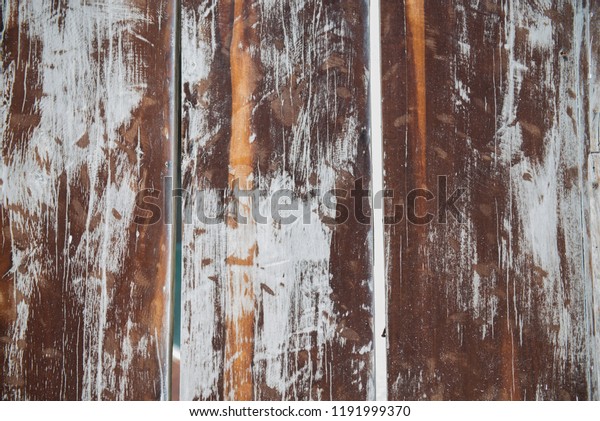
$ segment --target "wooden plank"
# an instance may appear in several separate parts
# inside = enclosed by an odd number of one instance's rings
[[[390,399],[597,399],[597,348],[594,337],[593,294],[588,261],[587,199],[588,157],[591,131],[586,119],[588,97],[588,68],[591,39],[589,2],[569,1],[565,2],[386,0],[382,2],[382,59],[385,187],[394,190],[397,204],[403,204],[412,217],[386,227],[388,302],[388,379]],[[442,206],[457,188],[465,189],[454,204],[464,216],[462,223]],[[424,192],[408,193],[417,188],[429,189],[431,197]],[[434,220],[418,220],[429,211]],[[395,209],[388,203],[386,215]]]
[[[181,368],[181,399],[291,400],[314,399],[365,399],[373,397],[370,228],[369,220],[358,222],[350,196],[355,180],[362,178],[366,190],[370,179],[367,92],[366,1],[323,2],[315,0],[280,2],[265,0],[183,0],[182,5],[182,133],[183,185],[187,195],[185,214],[204,198],[202,207],[211,217],[226,209],[222,218],[214,224],[199,220],[197,211],[191,211],[183,232],[183,274]],[[270,210],[270,202],[282,189],[290,189],[299,212],[291,213],[302,218],[302,208],[310,219],[288,223],[278,220]],[[328,209],[322,194],[310,194],[314,190],[328,191],[335,188],[346,190],[347,197]],[[246,225],[231,211],[237,207],[241,216],[249,216],[254,207],[266,220],[248,218]],[[231,194],[236,184],[242,192],[257,188],[261,193],[245,198]]]
[[[597,327],[600,320],[600,196],[599,192],[600,180],[600,153],[596,152],[590,154],[589,165],[589,174],[588,191],[590,195],[590,219],[589,228],[590,232],[589,257],[591,260],[591,271],[592,287],[591,296],[589,300],[592,308],[592,313],[591,322],[594,328],[594,340],[591,344],[591,351],[594,357],[593,364],[598,364],[600,357],[599,353],[600,347],[600,335]],[[598,387],[600,384],[600,370],[595,370],[592,374],[590,379],[594,392],[593,396],[596,400],[598,396]]]
[[[162,205],[152,208],[140,201],[143,190],[149,201],[162,188],[163,176],[170,175],[173,143],[173,81],[174,1],[28,1],[6,0],[2,2],[0,101],[0,137],[2,144],[0,175],[2,240],[0,298],[0,396],[4,399],[52,400],[125,399],[164,399],[168,398],[171,237],[169,226],[150,217],[161,217]]]
[[[590,216],[589,225],[590,240],[588,257],[591,261],[592,295],[591,301],[592,311],[592,321],[594,328],[595,340],[591,346],[595,356],[594,365],[600,364],[600,332],[598,327],[600,322],[600,188],[600,56],[600,2],[590,2],[590,11],[585,22],[585,28],[588,32],[587,37],[588,56],[589,64],[587,97],[582,111],[588,125],[587,131],[590,137],[590,152],[588,164],[588,191],[590,207]],[[595,388],[594,398],[599,400],[600,370],[596,370],[592,375],[592,383]]]

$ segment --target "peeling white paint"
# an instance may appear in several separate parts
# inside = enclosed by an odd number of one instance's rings
[[[590,137],[590,155],[588,161],[588,189],[590,204],[590,239],[591,277],[592,282],[590,294],[591,325],[595,328],[592,332],[595,338],[590,347],[590,354],[593,358],[592,363],[595,370],[590,375],[594,392],[593,396],[596,400],[600,398],[600,371],[598,367],[600,363],[600,331],[597,326],[600,319],[600,192],[600,180],[600,58],[598,54],[600,42],[600,8],[598,4],[590,5],[590,9],[584,17],[585,39],[584,37],[586,51],[589,62],[589,69],[587,73],[588,91],[587,95],[588,107],[588,125],[587,131]]]
[[[592,326],[596,326],[600,317],[600,202],[599,198],[600,170],[600,154],[591,155],[588,163],[589,173],[589,179],[588,183],[590,195],[590,246],[592,290],[588,292],[591,296],[589,298],[593,322]],[[590,355],[593,363],[597,364],[600,359],[598,353],[600,349],[600,337],[597,326],[593,331],[594,336],[594,340],[590,341]],[[596,368],[590,375],[594,392],[593,396],[597,400],[599,391],[597,389],[600,384],[600,371]]]
[[[41,117],[23,148],[1,158],[0,169],[4,182],[1,192],[3,211],[7,212],[11,230],[33,239],[45,237],[49,225],[56,233],[59,221],[55,219],[59,204],[60,176],[66,175],[67,203],[71,203],[71,188],[89,183],[88,215],[84,234],[78,244],[73,244],[68,218],[66,223],[68,246],[76,247],[75,256],[68,263],[74,278],[63,280],[73,284],[79,302],[84,308],[83,388],[80,399],[100,399],[105,391],[116,392],[118,397],[125,398],[125,384],[116,385],[114,370],[119,363],[124,370],[129,369],[133,351],[128,334],[123,339],[123,361],[116,361],[117,355],[104,348],[110,308],[116,292],[109,278],[121,279],[124,259],[130,252],[127,247],[141,168],[131,165],[123,147],[125,141],[119,131],[130,123],[133,114],[146,95],[147,62],[136,51],[132,37],[139,38],[149,21],[144,11],[118,1],[86,2],[70,2],[62,16],[54,11],[53,0],[31,2],[18,2],[19,39],[27,37],[39,50],[39,62],[31,53],[25,64],[38,70],[38,82],[42,92],[34,107]],[[20,311],[11,333],[12,343],[26,339],[29,301],[46,271],[57,263],[33,240],[23,247],[13,244],[12,250],[15,293],[23,297],[17,300]],[[6,128],[7,103],[14,101],[10,96],[14,68],[12,64],[0,80],[5,101],[1,109],[2,129]],[[21,363],[22,353],[16,345],[8,345],[9,375],[21,379],[24,375]],[[11,134],[4,131],[2,137],[3,146]],[[17,394],[16,398],[28,398]]]
[[[270,181],[266,198],[261,201],[259,209],[262,215],[268,215],[266,224],[257,225],[257,241],[259,252],[257,258],[255,276],[255,295],[261,299],[260,304],[265,315],[262,329],[257,335],[255,349],[255,361],[263,363],[267,385],[281,393],[283,399],[298,399],[298,396],[288,396],[287,392],[299,376],[321,380],[327,369],[322,365],[328,342],[333,339],[335,332],[333,303],[330,298],[332,291],[329,285],[329,258],[332,230],[320,221],[318,198],[313,199],[308,203],[301,203],[297,212],[288,212],[298,220],[290,225],[277,223],[272,217],[270,210],[273,193],[285,189],[293,190],[293,182],[289,175],[280,174]],[[296,358],[300,351],[317,349],[318,361],[316,371],[312,373],[310,364],[290,371],[290,364],[295,364],[294,357],[290,362],[288,353]],[[304,223],[302,217],[307,209],[310,213],[310,223]],[[274,294],[261,292],[261,284],[265,284]],[[318,399],[324,396],[309,396],[309,398]]]
[[[228,365],[221,349],[215,349],[212,341],[224,340],[214,322],[244,309],[254,311],[257,322],[254,338],[255,394],[259,399],[262,392],[257,384],[264,384],[285,399],[323,399],[331,397],[332,390],[318,390],[310,385],[331,377],[330,347],[333,341],[345,341],[338,333],[337,317],[331,297],[330,251],[332,240],[332,229],[322,221],[324,209],[319,199],[305,194],[314,189],[323,192],[335,188],[340,173],[353,174],[361,128],[356,108],[349,109],[334,133],[317,132],[317,147],[314,151],[314,122],[338,109],[338,90],[346,81],[332,82],[325,90],[313,83],[310,66],[320,66],[325,64],[309,62],[316,57],[324,61],[343,46],[321,42],[328,31],[346,38],[350,28],[324,13],[325,6],[320,2],[302,1],[287,3],[271,0],[263,0],[257,3],[259,19],[254,28],[261,28],[264,22],[281,22],[284,36],[279,47],[265,42],[254,52],[264,71],[260,84],[270,88],[263,98],[253,98],[256,104],[280,101],[279,108],[289,107],[294,113],[283,115],[271,114],[272,118],[282,118],[285,130],[272,140],[285,144],[283,166],[268,174],[254,174],[253,185],[262,192],[258,199],[258,210],[268,221],[230,229],[221,224],[208,225],[196,220],[184,229],[184,264],[181,397],[185,400],[219,396],[218,386],[219,376]],[[183,57],[182,84],[188,83],[190,88],[201,87],[208,82],[216,49],[214,27],[211,23],[215,18],[214,10],[220,6],[217,0],[202,5],[196,10],[182,9]],[[198,161],[206,145],[223,125],[229,124],[229,116],[212,126],[208,126],[209,104],[202,103],[188,110],[189,132],[184,145],[183,169],[190,174],[199,174]],[[249,246],[255,244],[257,251],[252,268],[243,267],[243,272],[252,276],[254,298],[231,303],[226,292],[226,275],[233,267],[225,267],[224,256],[247,257]],[[300,220],[290,225],[274,221],[270,210],[272,195],[280,189],[294,190]],[[202,189],[202,194],[211,198],[207,205],[213,213],[217,211],[217,192],[201,180],[194,180],[189,189]],[[250,140],[256,151],[262,147],[260,136],[253,134]],[[300,192],[296,186],[298,176],[307,181]],[[354,349],[363,354],[371,351],[372,346]],[[300,353],[309,361],[298,367]],[[365,369],[357,362],[353,368],[359,374]],[[312,21],[304,15],[314,6]],[[298,390],[300,380],[309,383],[302,390]],[[310,215],[310,222],[302,223],[303,215]],[[299,89],[307,93],[306,97],[296,96]],[[340,66],[335,60],[331,66]]]
[[[223,223],[213,224],[203,224],[197,220],[192,224],[184,224],[183,241],[183,267],[182,300],[181,357],[181,393],[181,400],[191,400],[195,398],[206,399],[218,393],[217,386],[224,362],[222,349],[216,349],[213,343],[215,337],[219,335],[217,321],[221,315],[212,303],[223,303],[224,289],[217,287],[225,282],[226,227]],[[207,216],[215,217],[219,211],[219,192],[206,189],[202,193],[205,199],[204,208]],[[201,234],[199,230],[206,231]]]
[[[544,322],[544,335],[554,347],[555,369],[564,374],[569,368],[585,360],[590,365],[585,348],[588,338],[584,313],[576,310],[584,306],[586,285],[590,281],[582,264],[584,251],[582,247],[583,211],[582,205],[585,140],[582,135],[582,127],[574,123],[569,113],[579,109],[581,77],[580,64],[583,29],[581,24],[586,12],[575,5],[573,43],[571,51],[560,51],[569,58],[554,60],[556,48],[553,34],[556,29],[548,18],[531,5],[512,2],[505,7],[508,57],[508,76],[499,134],[501,161],[510,167],[510,184],[511,206],[516,206],[516,214],[509,213],[503,222],[504,230],[511,233],[518,226],[518,238],[510,238],[502,245],[504,265],[519,274],[520,279],[506,279],[507,286],[514,282],[519,282],[518,291],[527,294],[537,289],[535,277],[541,277],[541,292],[536,294],[537,300],[542,300],[541,314],[531,314],[527,295],[506,297],[513,312],[507,314],[521,337],[523,326],[535,318]],[[541,51],[547,59],[539,70],[543,78],[539,82],[547,94],[558,98],[554,109],[547,110],[551,118],[544,131],[516,118],[521,85],[532,69],[524,65],[528,49]],[[543,136],[543,154],[534,160],[528,157],[523,149],[525,130],[531,135]],[[515,34],[521,27],[529,30],[528,44],[517,46]],[[518,242],[519,255],[513,253],[513,247]],[[578,93],[575,98],[569,97],[569,90]],[[573,168],[577,170],[566,175],[564,170]],[[559,249],[564,240],[564,250]],[[542,391],[538,397],[547,396]]]

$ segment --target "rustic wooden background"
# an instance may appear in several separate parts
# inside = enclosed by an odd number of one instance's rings
[[[0,0],[0,217],[2,232],[0,263],[0,396],[3,400],[74,399],[169,399],[171,383],[172,293],[175,213],[164,182],[181,173],[182,221],[181,339],[178,392],[182,400],[276,400],[375,399],[375,375],[387,378],[388,399],[599,399],[600,339],[595,328],[600,314],[600,81],[600,2],[579,0],[381,0],[381,24],[384,168],[371,168],[372,141],[369,114],[368,0],[100,0]],[[359,178],[368,187],[372,171],[384,171],[384,187],[393,190],[395,199],[385,201],[388,217],[403,204],[404,220],[385,225],[385,279],[372,279],[372,220],[358,218],[350,192]],[[269,216],[272,194],[287,188],[308,223],[286,224]],[[373,311],[387,311],[387,373],[374,373]],[[459,188],[465,191],[455,204],[465,219],[437,210]],[[374,281],[387,284],[387,309],[373,307]],[[254,205],[267,222],[241,224],[233,211],[249,216]],[[337,212],[327,208],[322,193],[338,188]],[[426,187],[433,197],[411,204],[410,191]],[[434,220],[421,226],[406,220],[410,212],[422,216],[430,212]],[[198,220],[198,206],[209,216],[223,215],[220,224]],[[232,195],[234,187],[263,191],[251,197]]]

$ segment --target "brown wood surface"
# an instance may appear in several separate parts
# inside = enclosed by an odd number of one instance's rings
[[[28,1],[6,0],[1,3],[0,76],[0,203],[2,232],[0,266],[0,398],[5,399],[33,400],[122,399],[164,399],[168,398],[171,231],[162,221],[154,223],[149,214],[136,207],[138,193],[148,188],[160,193],[164,175],[170,175],[174,135],[172,122],[174,98],[173,54],[175,1]]]
[[[370,186],[367,1],[150,0],[0,0],[0,226],[0,398],[4,400],[83,399],[165,399],[169,398],[172,243],[170,197],[164,179],[173,175],[178,123],[182,131],[183,263],[180,398],[187,400],[358,400],[374,398],[372,240],[367,200],[356,210],[355,183]],[[384,186],[395,194],[386,207],[385,246],[387,294],[387,374],[389,400],[598,399],[600,353],[600,205],[600,1],[435,0],[381,0]],[[284,191],[291,191],[295,223],[277,219],[272,202]],[[457,190],[463,190],[455,204],[462,218],[442,206]],[[181,60],[181,104],[176,92],[178,56]],[[176,39],[178,15],[181,39]]]
[[[247,400],[362,399],[373,398],[370,221],[357,222],[349,192],[360,177],[366,190],[370,178],[367,91],[367,2],[361,0],[339,1],[186,0],[182,1],[182,132],[183,186],[187,193],[187,211],[200,195],[212,216],[224,207],[218,206],[219,190],[232,190],[237,184],[241,190],[259,189],[265,192],[247,199],[227,195],[224,223],[204,224],[192,213],[183,229],[183,270],[181,376],[181,399],[228,399]],[[310,221],[288,224],[271,219],[268,199],[281,189],[292,190],[296,202],[309,211]],[[324,192],[334,188],[345,189],[348,196],[337,203],[348,208],[348,221],[338,224],[344,216],[324,208],[322,195],[310,193],[318,188]],[[230,211],[237,206],[246,217],[254,203],[268,220],[241,224]]]
[[[597,16],[598,2],[383,0],[381,17],[385,187],[395,190],[396,201],[421,216],[430,211],[435,217],[429,224],[419,225],[406,220],[386,227],[388,301],[388,397],[392,399],[589,399],[598,398],[597,293],[592,282],[589,240],[589,197],[588,182],[590,144],[598,131],[597,72]],[[455,205],[465,216],[461,224],[449,212],[444,222],[437,203],[445,203],[437,177],[447,176],[448,199],[457,187],[466,190]],[[405,197],[415,188],[428,188],[436,198],[428,202],[422,197],[413,207]],[[590,230],[598,232],[596,204],[596,221]]]

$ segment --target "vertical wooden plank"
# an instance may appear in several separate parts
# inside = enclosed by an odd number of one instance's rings
[[[591,301],[592,305],[592,321],[594,328],[595,340],[593,350],[595,354],[594,364],[597,366],[600,362],[600,331],[597,326],[600,321],[600,59],[600,2],[590,2],[590,11],[585,22],[586,35],[589,65],[588,79],[589,83],[586,100],[582,111],[588,125],[587,129],[590,137],[590,152],[588,166],[588,191],[590,207],[590,221],[589,225],[590,239],[588,259],[591,259],[591,267],[593,294]],[[592,377],[595,388],[594,399],[600,399],[600,370],[596,370]]]
[[[142,203],[142,193],[151,203],[162,188],[163,176],[170,175],[173,143],[173,81],[174,1],[29,1],[3,0],[2,5],[0,100],[0,137],[1,141],[0,180],[2,239],[0,297],[0,394],[3,399],[86,399],[164,399],[168,397],[171,232],[161,219],[162,205]]]
[[[388,377],[389,399],[588,399],[597,397],[597,370],[593,315],[593,293],[588,260],[587,200],[588,157],[591,133],[586,122],[590,41],[590,2],[568,1],[485,1],[383,0],[382,5],[382,59],[385,186],[395,192],[395,205],[404,205],[405,219],[386,226],[388,302]],[[386,214],[398,211],[388,203]]]
[[[362,399],[373,398],[370,227],[368,218],[358,219],[349,192],[360,178],[366,191],[370,180],[367,92],[366,1],[323,2],[315,0],[284,2],[265,0],[186,0],[182,1],[183,183],[187,195],[183,239],[183,272],[181,370],[181,399]],[[293,196],[295,223],[280,219],[271,209],[271,202],[287,191]],[[333,189],[345,190],[337,202],[323,194]],[[245,225],[234,215],[236,206],[244,217],[258,211]],[[200,217],[198,207],[208,216],[223,215],[212,223]],[[259,190],[251,196],[232,194],[236,186],[243,192]]]
[[[591,258],[592,295],[590,298],[592,310],[591,322],[594,329],[594,340],[591,345],[591,349],[594,357],[592,361],[596,365],[600,359],[599,351],[600,349],[600,336],[597,326],[600,319],[600,198],[598,193],[600,184],[600,152],[592,152],[589,158],[589,175],[588,190],[590,194],[590,249],[589,258]],[[600,380],[600,373],[598,369],[592,372],[591,383],[593,387],[593,395],[594,399],[598,399]]]

